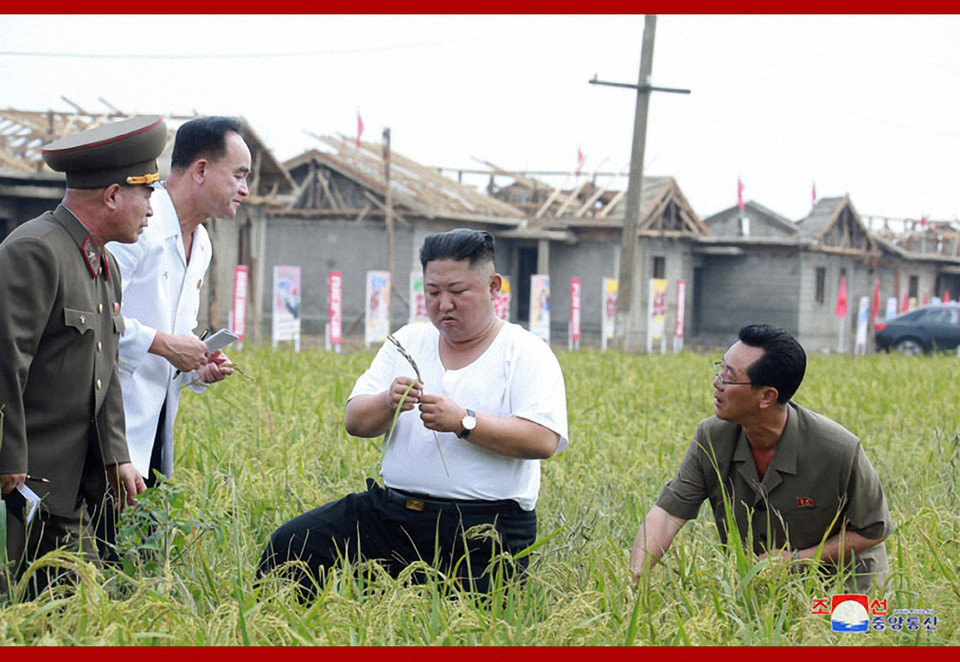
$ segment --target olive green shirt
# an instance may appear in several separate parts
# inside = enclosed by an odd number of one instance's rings
[[[657,504],[672,515],[688,521],[695,518],[703,501],[709,499],[721,540],[727,542],[727,521],[724,497],[732,504],[738,532],[745,544],[750,536],[756,554],[775,549],[803,549],[816,546],[845,527],[867,538],[884,539],[892,533],[894,527],[877,473],[865,454],[858,438],[834,421],[791,402],[787,406],[788,418],[770,465],[761,482],[748,441],[741,426],[712,417],[701,422],[677,474],[662,490]],[[881,580],[890,571],[883,542],[855,556],[858,587],[868,587],[873,579]]]

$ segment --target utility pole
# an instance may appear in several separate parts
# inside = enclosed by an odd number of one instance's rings
[[[383,130],[384,147],[383,152],[385,191],[385,221],[387,244],[387,270],[389,274],[390,284],[388,288],[387,307],[387,314],[388,326],[392,329],[392,291],[395,286],[393,281],[394,275],[394,240],[392,198],[390,179],[390,128],[388,127]]]
[[[638,336],[633,332],[638,326],[639,306],[635,306],[635,257],[637,248],[640,205],[643,181],[643,164],[650,91],[658,91],[689,94],[691,90],[672,88],[654,87],[649,84],[651,74],[656,23],[656,15],[645,15],[639,79],[637,85],[599,81],[596,75],[589,83],[637,89],[637,96],[632,151],[621,248],[618,294],[614,333],[613,346],[622,351],[636,351],[640,345]]]

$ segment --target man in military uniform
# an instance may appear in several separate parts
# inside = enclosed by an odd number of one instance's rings
[[[59,547],[82,551],[93,561],[96,557],[84,512],[84,503],[102,500],[108,482],[130,507],[145,488],[142,478],[130,462],[124,432],[124,411],[117,371],[118,342],[122,332],[120,271],[105,246],[108,241],[135,242],[152,212],[149,199],[158,174],[157,158],[166,143],[166,125],[160,117],[139,117],[95,128],[46,145],[42,158],[52,169],[66,173],[67,190],[59,207],[19,226],[0,245],[0,407],[4,408],[0,456],[0,481],[6,507],[6,553],[15,579],[21,575],[31,560]],[[18,494],[26,484],[42,499],[34,517],[27,517]],[[37,591],[54,579],[51,568],[34,576]]]

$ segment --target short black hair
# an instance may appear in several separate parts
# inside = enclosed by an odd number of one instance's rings
[[[765,353],[747,368],[747,376],[754,387],[769,386],[777,389],[778,393],[777,403],[784,404],[790,400],[799,387],[804,376],[806,364],[806,355],[804,349],[797,340],[782,328],[768,324],[751,324],[739,329],[739,339],[746,345],[763,349]]]
[[[217,161],[227,153],[226,134],[232,131],[241,135],[242,125],[238,118],[219,116],[212,116],[191,120],[180,126],[177,132],[171,159],[171,168],[180,169],[187,168],[199,158],[205,158],[212,162]]]
[[[459,228],[449,231],[430,235],[426,237],[420,252],[420,260],[424,272],[428,262],[438,260],[449,259],[457,261],[468,260],[471,267],[479,262],[484,261],[494,262],[495,254],[495,243],[493,235],[486,231]]]

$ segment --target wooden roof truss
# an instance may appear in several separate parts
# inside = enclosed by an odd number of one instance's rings
[[[42,147],[49,142],[112,122],[138,116],[120,110],[102,98],[98,99],[107,109],[102,112],[91,112],[64,97],[60,97],[75,110],[71,112],[55,111],[26,111],[9,108],[0,111],[0,167],[28,172],[53,172],[42,160]],[[290,191],[294,185],[288,174],[244,119],[240,118],[243,128],[244,138],[251,149],[252,171],[248,180],[249,196],[247,203],[277,205],[276,196]],[[171,149],[177,130],[168,123],[167,150]],[[191,120],[199,115],[167,115],[161,115],[167,120]]]
[[[936,255],[953,258],[960,258],[960,226],[956,223],[931,221],[927,223],[926,227],[899,235],[893,238],[895,244],[909,251],[926,255]]]
[[[872,255],[880,253],[876,241],[866,228],[856,211],[848,199],[844,199],[843,203],[836,206],[828,220],[814,237],[820,248],[830,252],[837,252],[845,254],[853,254]]]
[[[421,165],[391,149],[390,158],[390,187],[394,206],[404,207],[413,213],[429,218],[447,215],[465,215],[469,216],[523,218],[524,214],[512,206],[443,176],[435,169]],[[366,197],[369,203],[382,207],[386,193],[382,144],[362,142],[360,148],[356,148],[354,141],[348,141],[343,137],[313,136],[335,151],[313,153],[312,157],[319,163],[360,184],[368,190]],[[323,195],[315,194],[309,206],[339,208],[344,209],[348,206],[343,194],[338,195],[334,178],[316,174]],[[310,185],[308,180],[300,185]]]
[[[8,108],[0,111],[0,167],[33,172],[50,172],[42,158],[42,148],[46,143],[111,122],[135,116],[121,111],[100,97],[100,101],[108,110],[101,112],[91,112],[62,96],[65,102],[74,108],[73,112],[53,111],[25,111]],[[172,139],[173,132],[169,133],[168,140]]]
[[[501,190],[505,192],[495,196],[508,202],[513,206],[531,215],[536,219],[583,218],[606,218],[626,192],[621,190],[613,190],[609,188],[616,178],[601,187],[594,183],[601,167],[607,162],[602,161],[592,173],[584,175],[583,180],[571,188],[566,188],[574,174],[568,174],[563,184],[556,188],[545,182],[500,167],[488,161],[479,161],[491,170],[491,175],[506,176],[511,177],[514,181],[512,186]],[[529,201],[522,202],[509,198],[509,192],[518,188],[530,191]]]
[[[711,232],[695,213],[672,178],[656,182],[660,187],[640,215],[639,233],[645,236],[709,236]]]

